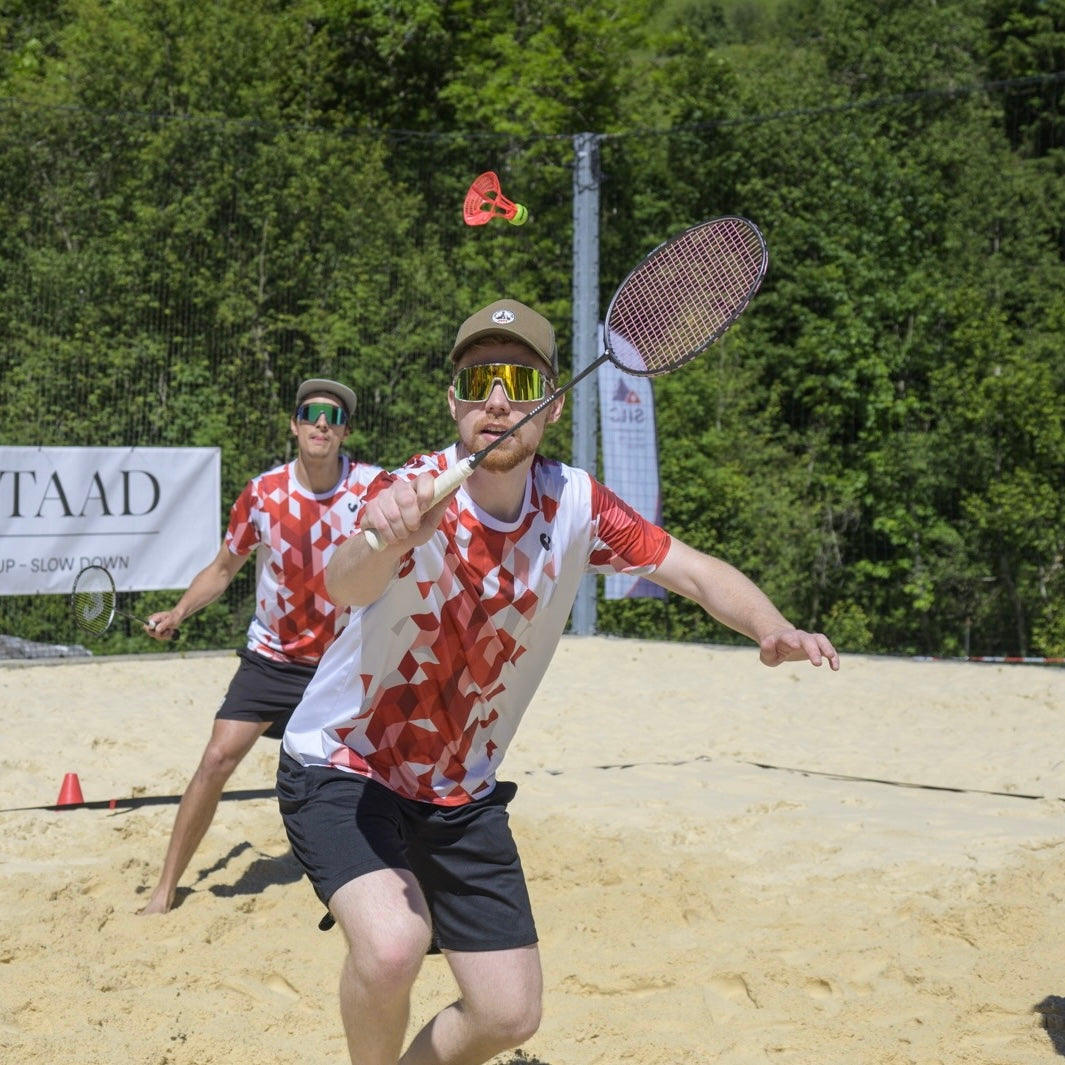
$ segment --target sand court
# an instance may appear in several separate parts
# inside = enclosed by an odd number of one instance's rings
[[[546,980],[544,1025],[522,1051],[497,1058],[501,1065],[692,1065],[699,1064],[1025,1065],[1065,1058],[1065,729],[1065,669],[845,655],[840,673],[799,665],[765,669],[753,649],[568,636],[518,734],[502,773],[520,785],[511,812],[536,909]],[[338,931],[317,931],[322,911],[291,855],[271,796],[277,744],[262,740],[235,773],[214,823],[184,879],[178,908],[164,918],[135,917],[159,870],[178,799],[206,741],[214,711],[237,664],[233,654],[145,656],[0,664],[0,1058],[25,1065],[227,1065],[347,1062],[335,995],[343,944]],[[414,1023],[429,1016],[455,993],[445,962],[429,957],[415,991]],[[66,772],[76,772],[88,807],[51,810]]]

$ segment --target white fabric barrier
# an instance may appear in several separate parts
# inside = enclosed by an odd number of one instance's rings
[[[220,450],[216,448],[134,448],[20,447],[0,446],[0,595],[68,593],[80,568],[95,563],[110,569],[119,591],[184,588],[214,556],[220,542]]]
[[[609,360],[605,360],[597,369],[604,475],[603,482],[648,520],[661,524],[661,504],[653,392],[650,378],[627,375]],[[605,578],[605,596],[608,600],[641,597],[665,598],[665,590],[645,578],[621,574],[611,574]]]

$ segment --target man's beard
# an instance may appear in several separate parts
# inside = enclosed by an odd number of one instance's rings
[[[507,472],[517,467],[530,458],[536,452],[536,447],[527,443],[515,435],[486,455],[479,465],[480,469],[496,472]]]

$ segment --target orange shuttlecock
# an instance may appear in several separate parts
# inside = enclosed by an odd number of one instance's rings
[[[528,217],[528,210],[524,205],[513,202],[503,195],[497,175],[490,170],[478,176],[468,189],[464,203],[464,219],[467,225],[476,226],[484,225],[496,217],[504,217],[511,225],[523,225]]]

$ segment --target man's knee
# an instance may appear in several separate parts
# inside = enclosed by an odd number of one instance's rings
[[[266,726],[255,723],[217,720],[201,760],[201,768],[204,773],[215,778],[228,778],[250,750]]]
[[[542,1014],[542,994],[530,987],[489,997],[479,996],[476,1009],[467,999],[461,1005],[472,1023],[484,1038],[496,1046],[498,1052],[516,1047],[529,1040],[539,1028]]]
[[[346,964],[352,978],[386,999],[405,992],[412,986],[422,966],[429,944],[429,932],[414,926],[405,933],[380,937],[364,936],[353,940],[349,938],[349,952]]]
[[[494,1031],[503,1048],[514,1048],[528,1041],[539,1030],[542,1014],[542,1005],[540,996],[534,996],[510,1003],[501,1003],[493,1020]]]

